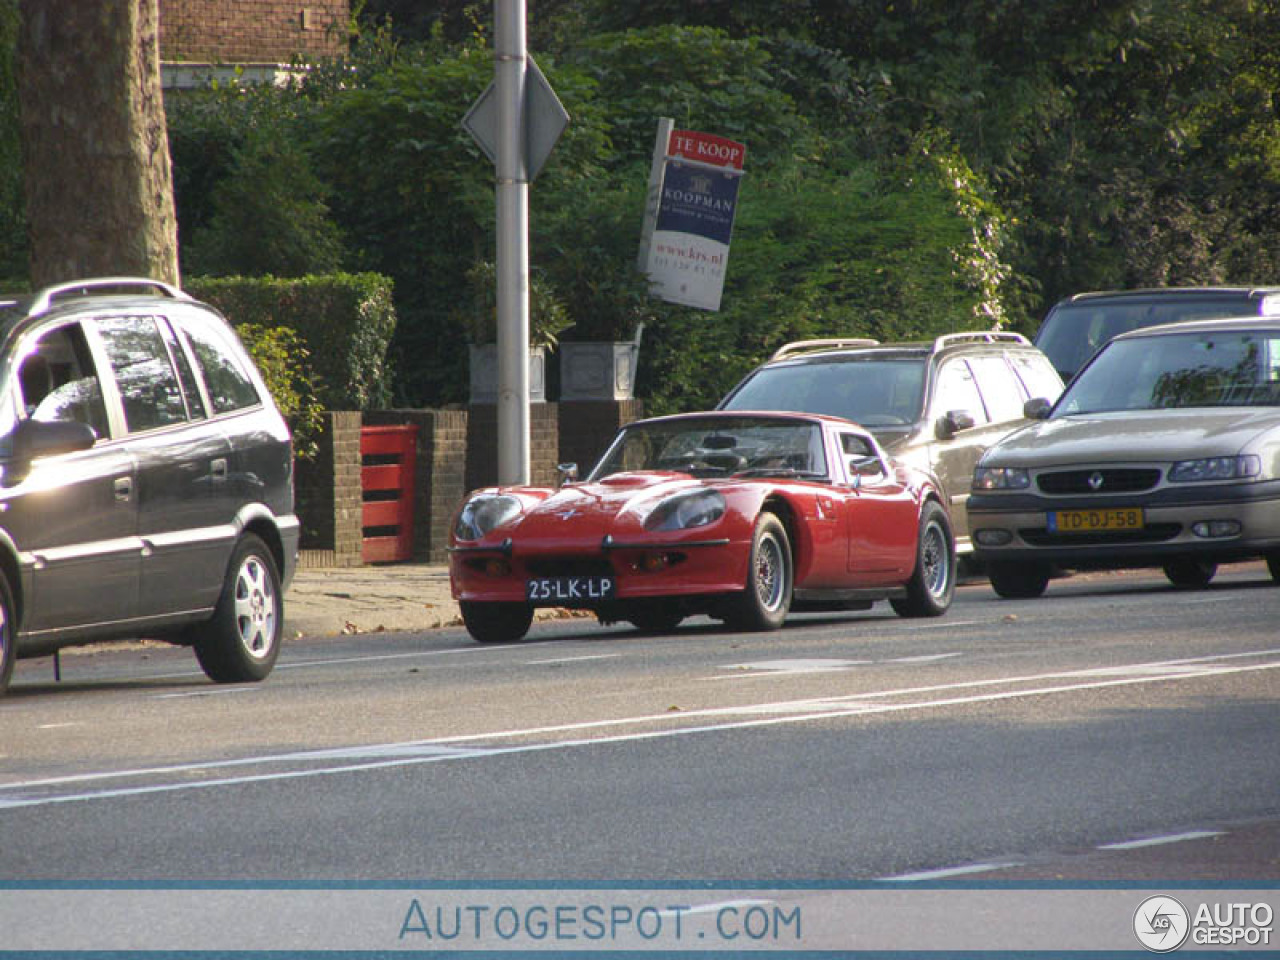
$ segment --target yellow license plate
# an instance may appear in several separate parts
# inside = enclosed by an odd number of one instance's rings
[[[1068,534],[1132,530],[1141,529],[1144,525],[1144,517],[1142,508],[1121,508],[1117,509],[1104,509],[1057,511],[1048,513],[1048,528],[1051,532]]]

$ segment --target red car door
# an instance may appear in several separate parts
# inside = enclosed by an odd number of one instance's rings
[[[848,568],[857,587],[904,579],[914,566],[917,537],[917,508],[911,490],[904,484],[891,464],[885,461],[865,437],[855,433],[843,433],[838,437],[845,482],[839,487],[848,538]]]

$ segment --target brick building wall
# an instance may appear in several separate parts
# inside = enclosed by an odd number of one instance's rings
[[[294,57],[325,58],[344,55],[347,50],[347,30],[350,14],[347,0],[181,0],[159,0],[161,60],[212,63],[289,63]]]

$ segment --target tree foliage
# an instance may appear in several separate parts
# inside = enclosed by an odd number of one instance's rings
[[[654,0],[640,5],[600,0],[530,0],[530,46],[573,120],[529,194],[533,277],[563,339],[628,339],[645,323],[639,390],[655,412],[707,405],[782,341],[841,333],[899,339],[996,324],[1029,332],[1054,299],[1079,290],[1173,283],[1273,283],[1280,274],[1278,121],[1273,99],[1280,84],[1280,22],[1273,0],[989,0],[964,5],[945,0]],[[175,98],[170,108],[180,218],[190,260],[200,262],[221,230],[227,252],[250,230],[253,209],[279,208],[279,246],[394,277],[397,303],[395,402],[427,406],[465,398],[464,344],[493,308],[475,284],[494,259],[492,167],[460,125],[461,114],[491,79],[492,3],[452,0],[424,4],[363,0],[358,45],[347,63],[318,65],[290,90],[222,90]],[[635,267],[650,155],[659,116],[746,142],[748,153],[721,311],[709,314],[652,299]],[[279,263],[282,254],[246,244],[238,268]],[[272,142],[287,141],[297,153],[272,163]]]

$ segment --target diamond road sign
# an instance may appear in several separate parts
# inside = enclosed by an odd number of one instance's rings
[[[569,116],[532,57],[528,57],[525,90],[524,130],[525,138],[523,157],[527,180],[534,180],[569,122]],[[492,81],[463,117],[462,124],[493,163],[497,163],[497,146],[498,108],[495,83]]]

